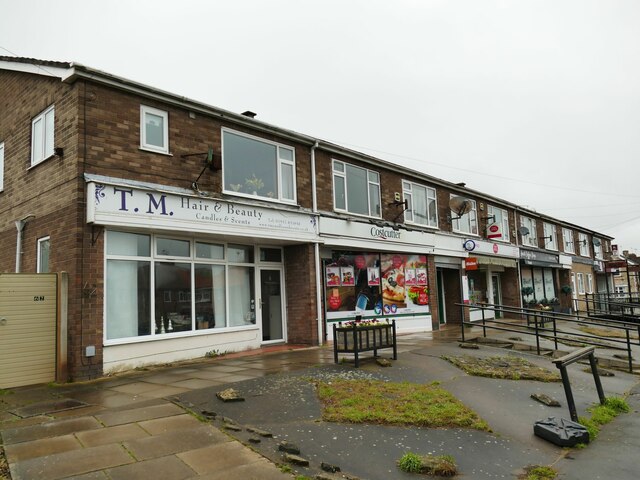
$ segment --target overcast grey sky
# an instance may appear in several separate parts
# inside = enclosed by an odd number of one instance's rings
[[[255,110],[260,120],[347,146],[467,186],[616,237],[620,248],[640,252],[640,5],[639,0],[428,0],[362,1],[248,0],[201,1],[129,0],[0,0],[0,54],[77,62],[232,111]]]

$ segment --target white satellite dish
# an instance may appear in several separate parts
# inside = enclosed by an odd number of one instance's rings
[[[520,226],[518,229],[518,233],[519,232],[521,236],[525,236],[529,234],[530,232],[528,228],[524,226]]]
[[[450,209],[460,218],[466,213],[470,211],[472,206],[471,201],[463,197],[456,196],[458,197],[452,197],[449,202]]]

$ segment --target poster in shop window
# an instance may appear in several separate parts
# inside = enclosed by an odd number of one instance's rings
[[[361,315],[368,317],[376,317],[391,316],[395,314],[414,314],[429,313],[429,296],[427,273],[427,261],[425,255],[390,254],[374,254],[370,253],[350,254],[337,252],[332,261],[325,265],[326,281],[326,303],[327,319],[346,318]]]

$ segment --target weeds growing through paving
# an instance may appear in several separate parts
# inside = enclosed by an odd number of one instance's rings
[[[559,374],[545,368],[536,365],[523,358],[514,356],[494,357],[488,357],[484,358],[468,356],[443,356],[443,358],[470,375],[501,379],[522,380],[535,380],[545,382],[559,382],[561,379]]]
[[[541,466],[534,465],[525,468],[525,476],[518,477],[524,480],[553,480],[557,477],[557,473],[552,467],[546,466]]]
[[[355,423],[367,423],[397,425],[411,425],[435,428],[469,428],[488,431],[489,425],[474,412],[435,382],[430,384],[416,384],[407,382],[397,383],[375,380],[360,379],[356,380],[336,380],[316,383],[317,391],[322,407],[322,417],[324,421]]]
[[[591,417],[579,417],[579,423],[583,425],[588,431],[590,441],[596,440],[601,426],[612,421],[617,416],[622,413],[628,413],[630,409],[628,404],[625,399],[618,397],[611,397],[606,399],[604,405],[597,405],[588,409],[588,412],[591,413]]]
[[[407,452],[402,456],[398,462],[398,467],[402,470],[409,473],[419,473],[443,477],[449,477],[457,474],[457,468],[454,457],[447,455],[438,455],[440,456],[429,455],[421,456],[412,452]]]

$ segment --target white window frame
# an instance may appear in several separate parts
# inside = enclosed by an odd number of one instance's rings
[[[380,188],[380,174],[375,171],[339,160],[332,160],[332,179],[333,197],[334,211],[346,213],[351,215],[378,218],[382,218],[382,204]],[[347,172],[346,174],[347,166],[365,171],[367,179],[367,198],[368,214],[364,214],[349,211]],[[344,179],[345,193],[345,209],[341,209],[336,206],[336,197],[335,178],[340,177]],[[372,212],[371,187],[377,188],[378,198],[378,212]],[[342,171],[337,170],[335,166],[342,163],[343,169]],[[376,176],[378,180],[372,179],[372,176]]]
[[[49,273],[49,263],[47,264],[47,268],[46,272],[42,268],[42,245],[45,241],[49,243],[49,255],[50,253],[50,237],[46,236],[38,239],[37,242],[37,273],[44,273]]]
[[[406,202],[407,200],[407,208],[404,213],[405,222],[421,226],[436,228],[438,227],[438,217],[436,189],[431,187],[404,180],[402,183],[403,187],[403,197]],[[425,222],[416,221],[416,215],[414,214],[413,207],[414,203],[413,198],[416,192],[416,189],[424,189],[426,197],[427,210],[430,204],[430,200],[433,200],[434,212],[427,211]],[[431,222],[432,214],[435,219],[435,222]]]
[[[588,238],[587,234],[583,233],[579,233],[578,245],[579,249],[579,255],[584,257],[588,257],[590,256],[588,244]]]
[[[510,242],[509,214],[507,210],[489,205],[487,211],[487,216],[489,217],[494,216],[494,223],[500,223],[502,238],[500,239],[491,239],[496,241]],[[500,217],[499,219],[496,217]]]
[[[586,293],[591,294],[593,294],[594,293],[593,288],[593,275],[589,273],[589,274],[586,275],[587,284],[586,282]]]
[[[604,259],[603,254],[603,249],[604,241],[601,239],[596,239],[594,236],[593,241],[593,245],[594,255],[596,259],[600,259],[600,260]],[[600,244],[596,247],[595,240],[598,240]]]
[[[520,225],[526,227],[529,231],[529,235],[522,235],[522,244],[524,245],[538,247],[538,242],[536,220],[533,218],[521,215],[520,218]]]
[[[297,191],[296,152],[294,147],[276,142],[270,141],[263,138],[251,135],[231,129],[222,128],[222,188],[224,193],[236,196],[251,198],[274,202],[279,202],[291,204],[296,204],[297,200]],[[227,189],[225,178],[224,137],[225,133],[227,133],[259,142],[275,146],[276,150],[277,186],[277,198],[273,198],[268,196],[250,194]],[[282,177],[283,165],[291,166],[293,178],[292,190],[293,198],[287,198],[283,197],[283,182]],[[288,150],[292,152],[292,160],[285,159],[281,154],[282,149]]]
[[[471,205],[471,209],[458,218],[457,213],[452,210],[450,210],[452,230],[457,233],[463,233],[469,235],[479,236],[477,214],[477,205],[475,200],[466,199]],[[450,199],[455,197],[458,195],[450,194]],[[467,230],[461,228],[461,224],[469,229]]]
[[[584,274],[582,273],[577,273],[576,276],[577,284],[578,294],[584,295],[586,293],[585,290]]]
[[[545,249],[550,250],[557,251],[558,249],[556,228],[554,224],[543,222],[544,247]],[[550,237],[550,240],[546,239]]]
[[[55,131],[55,106],[51,105],[42,112],[32,119],[31,134],[31,167],[43,162],[54,155]],[[36,157],[36,132],[40,129],[40,151],[40,155]],[[48,127],[47,120],[51,117],[51,123]]]
[[[151,151],[156,153],[169,154],[169,115],[167,111],[144,105],[140,105],[140,149]],[[164,147],[162,147],[148,143],[146,137],[146,114],[150,114],[162,117],[163,119],[163,141]]]
[[[0,192],[4,190],[4,162],[5,146],[4,142],[0,142]]]
[[[575,246],[574,235],[573,230],[564,227],[562,228],[563,244],[563,251],[566,253],[570,253],[575,254]]]

